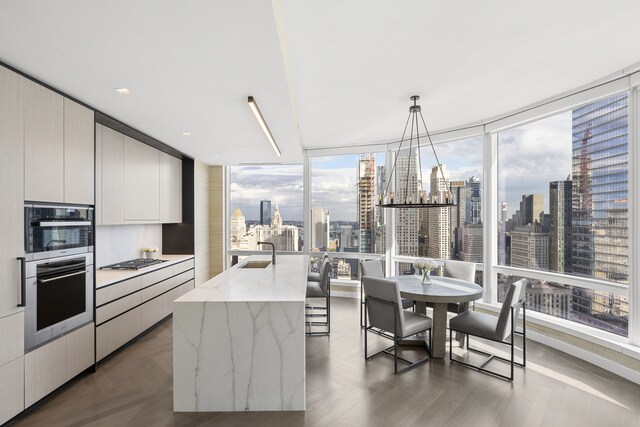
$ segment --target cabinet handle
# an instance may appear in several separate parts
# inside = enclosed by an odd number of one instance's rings
[[[26,257],[17,257],[17,260],[19,260],[21,265],[20,284],[20,303],[16,307],[26,307],[26,283],[25,278],[26,272],[25,267]]]
[[[78,275],[82,274],[86,274],[86,270],[84,270],[77,272],[73,273],[46,279],[39,279],[36,281],[40,284],[44,284],[50,282],[59,280]]]

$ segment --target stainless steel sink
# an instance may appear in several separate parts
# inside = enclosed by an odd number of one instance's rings
[[[260,269],[265,268],[271,264],[271,261],[248,261],[248,262],[241,266],[242,269],[247,268]]]

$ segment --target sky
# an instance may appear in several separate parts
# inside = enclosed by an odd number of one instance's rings
[[[498,137],[498,159],[499,165],[498,188],[499,201],[507,201],[509,218],[518,209],[521,196],[527,194],[545,194],[545,212],[548,212],[548,190],[550,181],[563,180],[571,173],[571,111],[500,133]],[[230,215],[236,207],[240,208],[248,220],[259,220],[259,205],[261,200],[271,200],[273,208],[277,203],[284,221],[303,221],[303,188],[302,165],[250,165],[230,167]],[[357,221],[357,180],[358,154],[337,156],[315,157],[311,159],[312,177],[312,207],[321,207],[330,211],[331,221]],[[438,144],[434,147],[442,164],[446,166],[452,180],[466,180],[473,175],[482,178],[482,136]],[[431,147],[421,149],[424,189],[427,193],[431,166],[436,164]],[[384,153],[376,153],[376,166],[384,164]]]

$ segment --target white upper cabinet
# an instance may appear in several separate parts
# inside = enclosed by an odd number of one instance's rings
[[[100,126],[101,131],[100,142],[100,155],[101,163],[100,170],[101,176],[100,180],[101,184],[101,199],[96,201],[96,208],[97,214],[101,219],[101,224],[105,225],[124,224],[124,200],[123,196],[124,186],[124,135],[109,128],[104,126]]]
[[[106,225],[148,223],[177,223],[182,221],[182,161],[121,133],[100,124],[96,124],[96,225]]]
[[[165,223],[180,223],[182,220],[182,161],[166,153],[160,152],[160,222]]]
[[[24,168],[24,196],[27,201],[63,202],[64,198],[64,104],[62,96],[31,81],[25,79],[22,83],[24,107],[24,147],[25,153]]]
[[[124,166],[124,222],[160,222],[160,217],[160,154],[157,150],[125,135]]]
[[[94,112],[87,108],[71,100],[64,98],[64,202],[93,205],[94,203]]]

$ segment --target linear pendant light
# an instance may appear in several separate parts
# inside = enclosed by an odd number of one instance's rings
[[[255,116],[268,139],[277,155],[279,157],[281,156],[281,152],[275,140],[272,135],[268,126],[255,100],[252,96],[248,96],[248,103]]]

